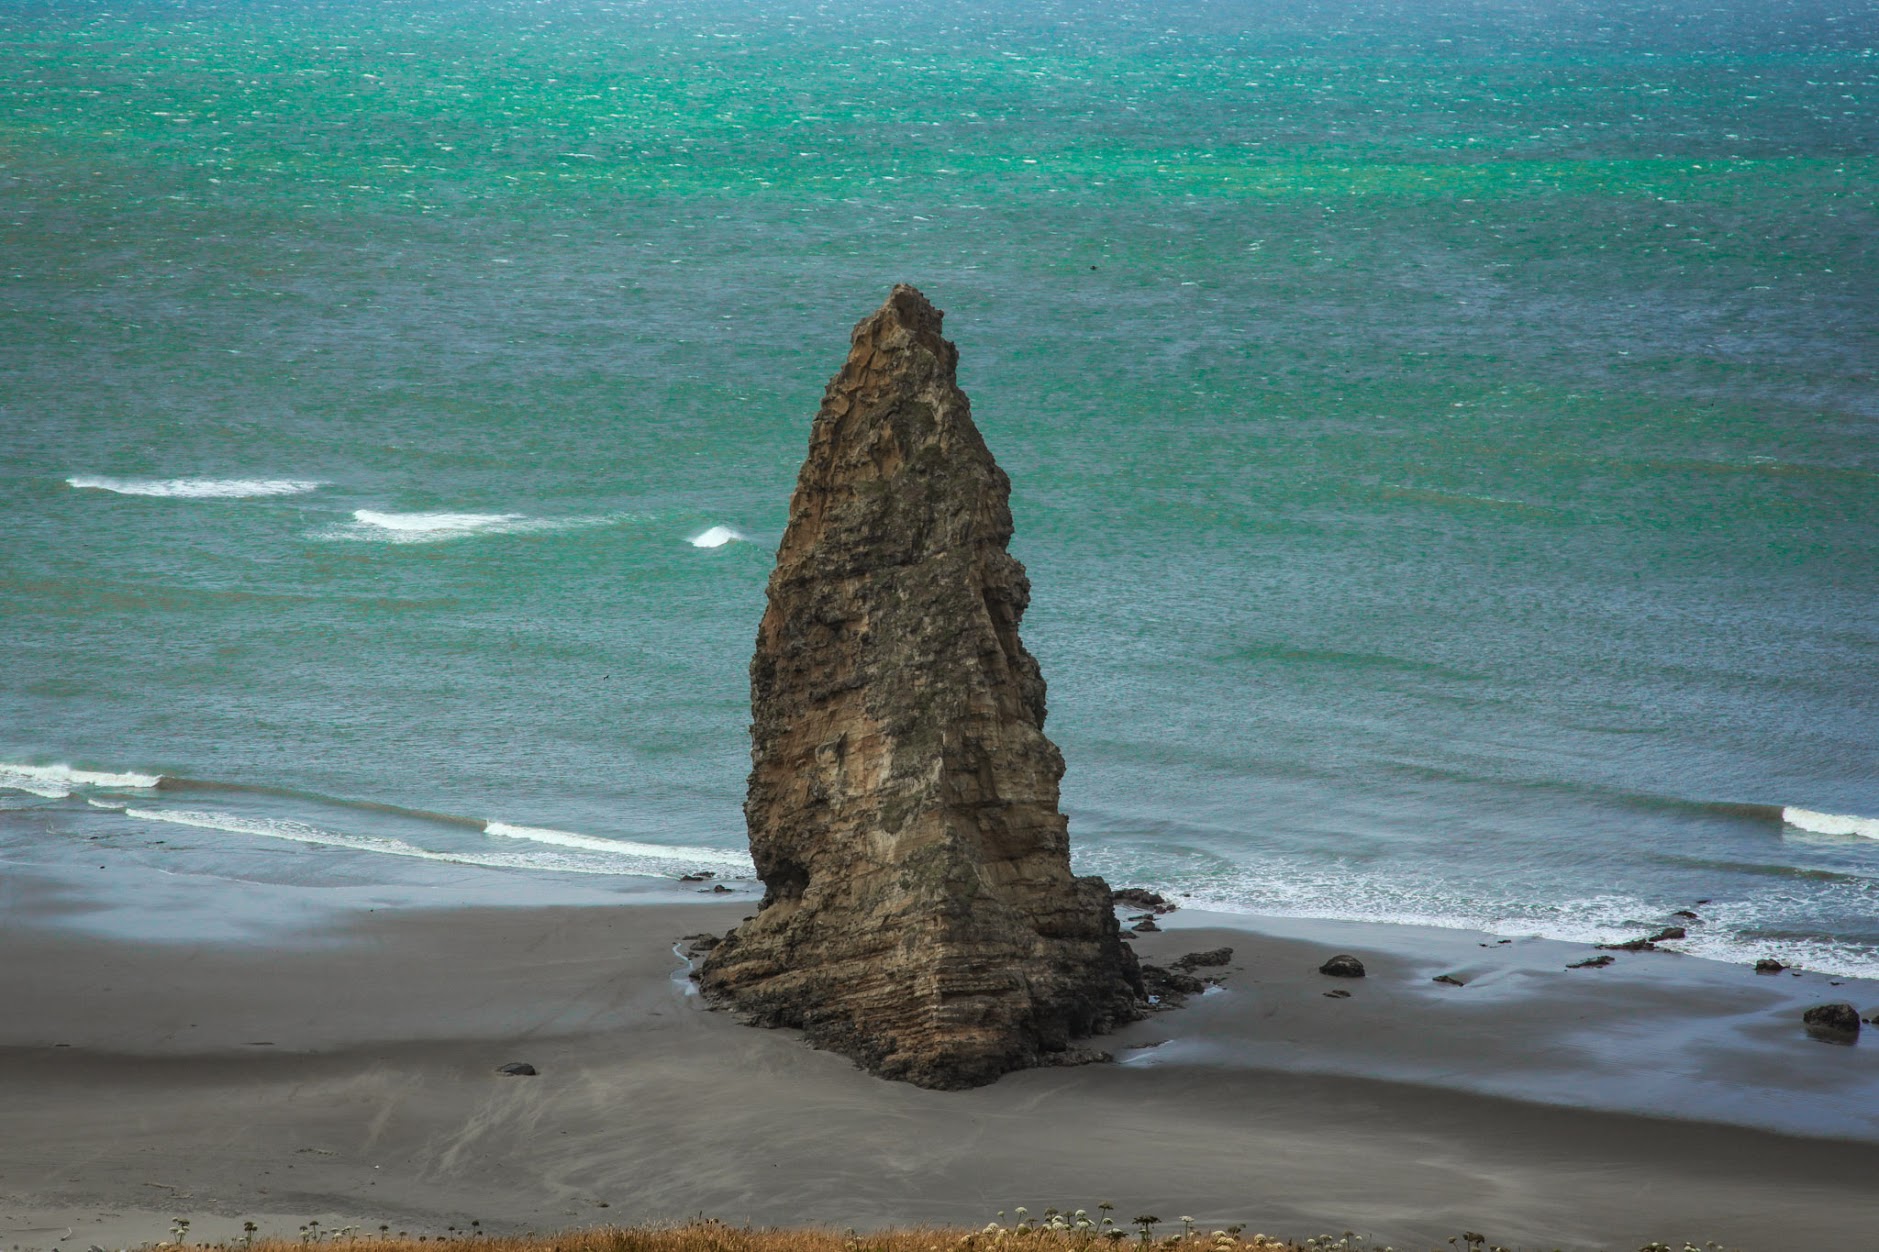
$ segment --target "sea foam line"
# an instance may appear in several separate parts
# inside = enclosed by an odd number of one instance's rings
[[[623,872],[612,868],[602,868],[571,862],[549,862],[521,857],[433,852],[401,840],[380,837],[352,835],[289,819],[247,818],[217,811],[197,810],[153,810],[126,807],[122,812],[129,818],[174,824],[227,833],[277,839],[429,861],[508,869],[527,869],[596,874]]]
[[[162,775],[133,772],[108,772],[79,769],[63,764],[40,766],[0,762],[0,787],[56,799],[70,796],[74,787],[86,786],[112,788],[155,788],[162,782]]]
[[[345,833],[293,819],[248,817],[212,810],[122,808],[126,818],[180,825],[234,834],[275,839],[430,861],[504,869],[663,877],[707,863],[749,872],[750,861],[736,853],[704,847],[676,847],[599,839],[561,831],[488,823],[498,829],[487,832],[558,845],[571,850],[606,853],[608,863],[597,863],[591,858],[522,853],[434,851],[396,838]]]
[[[400,840],[342,834],[309,824],[286,819],[259,819],[206,810],[157,810],[126,807],[122,810],[127,817],[240,834],[252,835],[429,859],[439,859],[437,855]]]
[[[747,873],[754,872],[754,865],[746,854],[737,851],[697,846],[677,846],[608,839],[548,828],[523,826],[491,820],[485,824],[485,833],[492,836],[527,840],[559,846],[683,865],[707,864],[720,866]]]
[[[1829,814],[1795,807],[1784,807],[1781,811],[1781,818],[1784,824],[1815,833],[1834,835],[1848,835],[1879,839],[1879,819],[1852,815]]]
[[[298,494],[315,490],[323,485],[320,481],[296,479],[217,479],[199,478],[153,479],[118,478],[92,475],[78,475],[66,479],[67,484],[75,488],[101,490],[119,494],[150,497],[196,499],[221,499],[252,498]]]

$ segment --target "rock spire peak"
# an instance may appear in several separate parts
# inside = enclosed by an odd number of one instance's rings
[[[1063,758],[1044,733],[1046,685],[1017,631],[1031,592],[1022,565],[1005,550],[1012,532],[1008,479],[993,460],[956,382],[957,349],[941,335],[942,314],[915,287],[900,285],[854,331],[847,360],[826,390],[794,494],[751,664],[753,765],[745,809],[753,858],[767,889],[760,910],[708,954],[700,979],[705,996],[756,1024],[801,1027],[812,1044],[843,1053],[878,1075],[945,1089],[983,1084],[1012,1069],[1095,1058],[1072,1042],[1141,1015],[1142,982],[1133,957],[1121,943],[1106,883],[1070,873],[1067,822],[1058,807]]]

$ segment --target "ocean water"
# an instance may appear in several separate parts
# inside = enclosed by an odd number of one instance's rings
[[[0,867],[139,863],[243,892],[248,884],[448,866],[488,899],[699,870],[743,874],[748,653],[809,420],[855,321],[906,280],[944,307],[979,423],[1014,483],[1015,547],[1036,587],[1024,637],[1044,666],[1079,866],[1226,910],[1421,922],[1571,938],[1624,938],[1694,905],[1690,952],[1879,974],[1879,5],[1856,2],[961,3],[91,2],[0,6]]]

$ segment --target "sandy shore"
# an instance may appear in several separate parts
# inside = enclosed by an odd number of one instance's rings
[[[1115,1205],[1298,1236],[1351,1228],[1399,1246],[1437,1246],[1467,1228],[1512,1245],[1633,1249],[1649,1239],[1716,1239],[1749,1249],[1866,1245],[1879,1222],[1879,1047],[1820,1045],[1801,1034],[1798,1008],[1831,997],[1879,1008],[1875,987],[1754,973],[1666,954],[1626,955],[1607,970],[1565,970],[1586,948],[1414,928],[1185,917],[1137,944],[1148,960],[1225,944],[1236,949],[1222,989],[1110,1037],[1119,1064],[1020,1073],[973,1093],[934,1093],[878,1081],[784,1033],[746,1029],[689,996],[676,938],[733,925],[750,902],[355,912],[283,943],[133,943],[64,926],[14,877],[0,946],[0,1245],[80,1249],[167,1237],[174,1215],[208,1237],[237,1232],[245,1218],[287,1235],[308,1220],[423,1233],[471,1223],[500,1231],[710,1217],[767,1224],[984,1223],[1002,1209]],[[1314,972],[1331,950],[1356,951],[1371,976],[1343,984]],[[500,1077],[496,1066],[530,1061],[538,1078]]]

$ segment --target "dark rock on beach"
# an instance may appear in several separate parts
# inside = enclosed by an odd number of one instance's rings
[[[1569,964],[1566,968],[1570,969],[1593,968],[1603,968],[1615,963],[1615,958],[1609,955],[1600,955],[1575,963]]]
[[[1138,933],[1150,933],[1159,932],[1161,928],[1152,917],[1144,917],[1134,921],[1131,929]]]
[[[1602,950],[1631,952],[1651,951],[1656,949],[1654,939],[1641,937],[1617,943],[1594,945]]]
[[[1810,1007],[1803,1014],[1803,1022],[1806,1030],[1813,1037],[1831,1042],[1848,1043],[1855,1041],[1860,1033],[1861,1019],[1856,1009],[1849,1003],[1837,1002]]]
[[[1670,926],[1663,929],[1648,938],[1647,942],[1654,943],[1668,941],[1680,940],[1687,937],[1687,929],[1681,926]]]
[[[1143,964],[1140,968],[1144,988],[1153,1007],[1159,1012],[1179,1007],[1185,1003],[1187,997],[1203,993],[1208,985],[1204,981],[1187,973],[1150,964]]]
[[[1234,951],[1230,946],[1186,954],[1171,962],[1174,968],[1188,970],[1196,968],[1208,968],[1226,966],[1231,960]]]
[[[1351,992],[1344,989],[1334,989],[1321,993],[1327,998],[1346,999],[1351,998]]]
[[[1788,968],[1783,962],[1770,958],[1765,958],[1755,961],[1754,972],[1758,974],[1779,974]]]
[[[1330,976],[1344,978],[1362,978],[1366,976],[1364,966],[1358,958],[1348,954],[1339,954],[1331,957],[1319,967],[1319,973]]]
[[[766,889],[760,909],[705,957],[701,991],[752,1025],[799,1027],[813,1045],[842,1053],[879,1076],[947,1090],[989,1083],[1007,1071],[1083,1056],[1071,1042],[1142,1016],[1146,992],[1102,879],[1071,874],[1066,820],[1058,803],[1064,759],[1045,734],[1046,684],[1018,632],[1031,595],[1024,569],[1010,553],[1009,479],[993,460],[956,382],[957,349],[941,335],[942,312],[904,284],[854,329],[847,361],[826,390],[792,500],[751,662],[752,765],[745,808],[752,857]]]
[[[1165,914],[1176,910],[1178,906],[1157,893],[1139,888],[1130,887],[1117,889],[1111,892],[1111,902],[1117,906],[1126,906],[1149,910],[1157,914]]]
[[[1443,974],[1434,977],[1432,981],[1436,983],[1460,987],[1466,984],[1461,978],[1448,974]]]
[[[511,1062],[498,1067],[496,1073],[508,1076],[538,1076],[538,1070],[531,1064],[523,1062]]]

